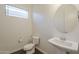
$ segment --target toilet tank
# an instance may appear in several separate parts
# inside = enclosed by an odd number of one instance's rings
[[[33,42],[35,45],[38,45],[40,40],[39,36],[32,36]]]

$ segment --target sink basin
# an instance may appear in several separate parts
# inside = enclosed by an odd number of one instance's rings
[[[53,38],[48,40],[48,42],[59,47],[71,50],[78,51],[78,42],[71,41],[67,40],[62,40],[59,38],[55,37]]]

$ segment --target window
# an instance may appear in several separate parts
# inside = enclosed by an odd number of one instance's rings
[[[12,16],[22,18],[26,18],[27,20],[28,16],[28,11],[14,7],[12,6],[6,5],[6,16]]]

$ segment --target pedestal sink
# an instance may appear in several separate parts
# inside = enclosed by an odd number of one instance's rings
[[[61,39],[57,37],[56,37],[49,39],[48,42],[59,47],[70,50],[77,51],[78,51],[78,42],[77,42],[66,40]]]

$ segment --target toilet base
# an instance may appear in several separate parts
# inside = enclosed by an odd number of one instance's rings
[[[34,47],[30,50],[26,51],[26,54],[31,54],[35,53],[35,47]]]

